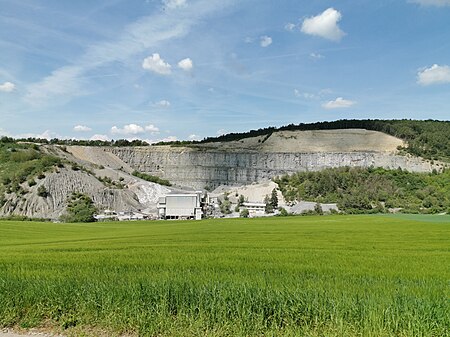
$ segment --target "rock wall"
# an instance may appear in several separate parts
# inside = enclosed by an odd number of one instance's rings
[[[214,188],[220,185],[238,185],[249,184],[283,174],[301,171],[317,171],[325,168],[346,166],[357,167],[366,167],[373,166],[393,169],[400,168],[415,172],[429,172],[434,168],[440,169],[440,165],[435,165],[420,158],[377,152],[301,153],[268,153],[244,152],[205,151],[188,148],[155,147],[123,148],[107,148],[123,161],[136,170],[164,178],[178,185],[200,188],[207,186]]]

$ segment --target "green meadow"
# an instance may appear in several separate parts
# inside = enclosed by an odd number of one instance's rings
[[[300,217],[166,222],[159,221],[118,223],[66,224],[0,221],[0,327],[27,328],[45,326],[76,336],[114,335],[143,336],[450,336],[450,216],[399,216],[375,215],[343,216],[337,215]]]

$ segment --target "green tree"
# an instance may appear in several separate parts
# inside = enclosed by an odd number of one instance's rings
[[[76,222],[83,222],[83,223],[96,221],[93,215],[98,211],[94,204],[91,198],[87,195],[80,193],[73,192],[69,199],[66,211],[66,214],[61,217],[61,220],[65,222],[75,223]]]
[[[271,203],[271,198],[267,195],[266,195],[264,200],[265,206],[265,213],[273,213],[274,209]]]
[[[249,217],[249,212],[247,208],[244,208],[240,213],[240,217],[247,218]]]
[[[273,209],[279,208],[278,207],[278,199],[277,192],[276,188],[274,188],[271,193],[270,202],[271,205]]]

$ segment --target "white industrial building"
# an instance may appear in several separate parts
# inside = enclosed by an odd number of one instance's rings
[[[242,205],[242,207],[247,209],[249,211],[249,215],[250,217],[255,216],[264,215],[265,213],[266,204],[265,203],[249,202],[244,202]]]
[[[163,197],[160,197],[157,205],[158,211],[158,217],[161,219],[190,219],[201,220],[203,215],[202,204],[202,192],[196,192],[192,193],[174,194],[169,194]]]

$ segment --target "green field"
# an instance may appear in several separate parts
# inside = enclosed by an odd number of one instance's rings
[[[0,327],[22,327],[45,326],[66,329],[66,333],[80,336],[84,330],[89,337],[104,331],[106,335],[125,334],[145,336],[450,336],[450,216],[342,216],[337,216],[218,220],[208,220],[197,222],[146,222],[75,224],[64,224],[0,221]]]

